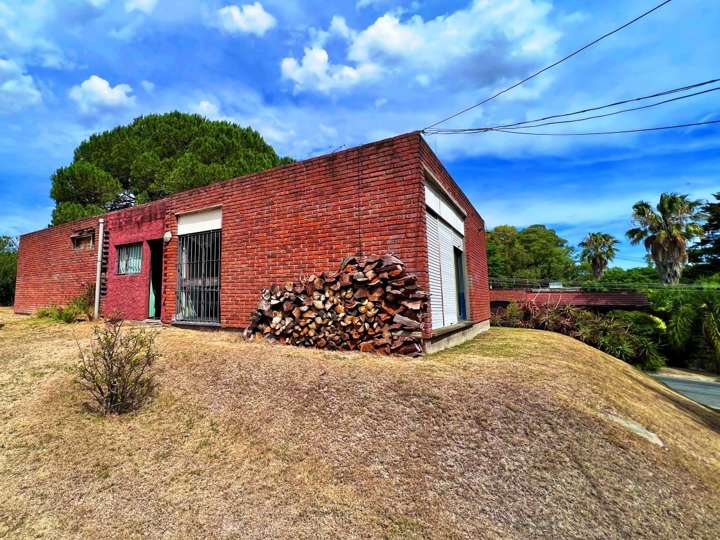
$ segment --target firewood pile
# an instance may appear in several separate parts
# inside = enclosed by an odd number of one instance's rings
[[[260,303],[252,315],[245,336],[249,339],[267,339],[274,342],[332,350],[359,350],[365,352],[418,356],[423,353],[421,325],[428,303],[428,294],[419,289],[416,276],[407,273],[403,262],[393,255],[387,254],[380,257],[362,256],[345,258],[337,272],[324,272],[318,276],[312,275],[297,282],[289,282],[262,290]]]

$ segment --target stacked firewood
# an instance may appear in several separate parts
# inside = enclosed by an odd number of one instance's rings
[[[345,258],[337,272],[324,272],[318,276],[311,275],[297,282],[289,282],[262,290],[260,303],[252,315],[245,335],[249,339],[266,339],[280,343],[334,350],[359,350],[365,352],[418,356],[423,353],[421,325],[428,303],[428,294],[419,289],[416,276],[406,272],[404,263],[393,255],[387,254],[380,257],[364,256]]]

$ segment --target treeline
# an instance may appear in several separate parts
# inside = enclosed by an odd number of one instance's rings
[[[526,282],[555,281],[592,286],[607,284],[675,284],[720,280],[720,192],[713,195],[715,201],[704,202],[691,200],[685,195],[663,193],[654,209],[648,202],[641,201],[632,206],[633,227],[625,233],[631,243],[644,245],[646,252],[646,264],[627,270],[610,266],[617,256],[619,240],[604,232],[591,232],[576,246],[572,246],[554,230],[543,225],[532,225],[522,229],[508,225],[498,226],[487,233],[488,262],[490,278],[500,285]]]

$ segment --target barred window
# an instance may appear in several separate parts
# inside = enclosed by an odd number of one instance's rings
[[[117,271],[118,274],[137,274],[141,272],[142,264],[142,243],[136,243],[117,247],[117,256],[118,260]]]

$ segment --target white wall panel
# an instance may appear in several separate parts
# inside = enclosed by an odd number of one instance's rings
[[[425,186],[426,206],[432,210],[441,218],[461,235],[464,235],[464,216],[459,212],[434,188],[426,183]]]
[[[178,229],[177,234],[182,235],[218,229],[222,228],[222,208],[214,208],[207,210],[179,215],[178,218]]]

